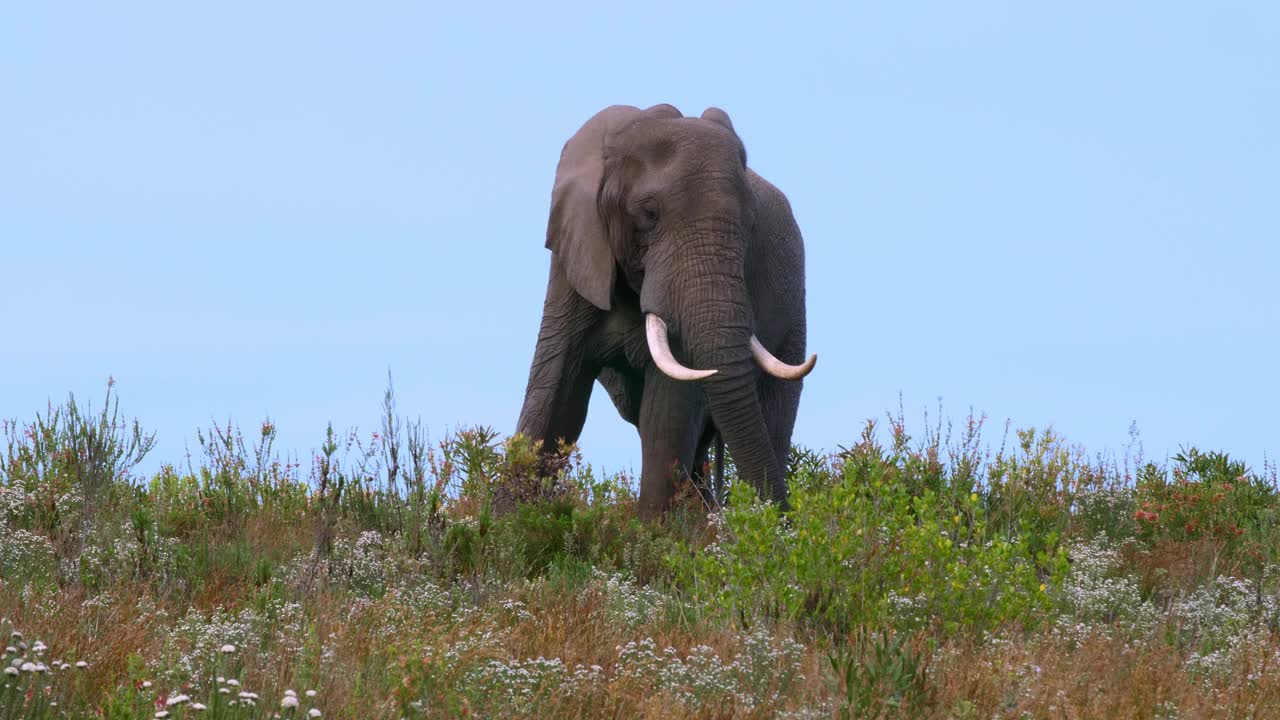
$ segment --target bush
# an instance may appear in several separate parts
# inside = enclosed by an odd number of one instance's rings
[[[1276,489],[1250,472],[1244,463],[1232,460],[1225,453],[1202,453],[1194,447],[1175,455],[1171,479],[1151,466],[1143,473],[1137,486],[1137,509],[1134,515],[1139,525],[1139,535],[1149,542],[1167,538],[1182,541],[1214,538],[1233,548],[1239,546],[1248,530],[1257,529],[1264,514],[1276,504]]]
[[[128,482],[128,474],[154,446],[154,435],[145,434],[136,420],[130,425],[119,417],[118,398],[113,397],[111,380],[108,384],[103,410],[96,415],[80,408],[72,394],[63,406],[50,406],[47,413],[22,426],[11,420],[0,423],[6,444],[4,460],[0,464],[0,485],[11,491],[21,490],[25,503],[20,508],[8,503],[10,512],[24,517],[11,519],[50,538],[59,557],[66,558],[75,554],[83,544],[99,507],[120,481]]]
[[[918,454],[885,454],[868,433],[859,447],[847,452],[834,468],[820,467],[793,483],[792,511],[785,519],[772,504],[761,503],[741,484],[731,487],[730,505],[717,520],[716,540],[703,549],[685,545],[669,559],[681,586],[686,587],[694,602],[713,604],[745,624],[758,620],[788,620],[846,633],[858,627],[886,625],[904,630],[932,627],[949,634],[986,632],[1012,620],[1031,627],[1050,606],[1047,587],[1060,582],[1066,570],[1066,556],[1053,534],[1034,543],[987,523],[987,500],[977,492],[957,494],[947,475]]]

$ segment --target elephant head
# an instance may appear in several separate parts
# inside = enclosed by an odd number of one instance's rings
[[[657,368],[675,380],[702,383],[713,420],[744,477],[765,496],[786,503],[786,484],[770,441],[757,390],[757,369],[784,379],[800,379],[814,367],[815,355],[801,365],[787,365],[770,354],[756,337],[747,268],[758,207],[749,183],[745,149],[726,113],[711,107],[699,118],[687,118],[669,104],[642,109],[613,105],[594,116],[565,145],[557,168],[546,244],[558,257],[573,289],[597,308],[610,311],[620,292],[634,293],[644,317],[649,352]]]

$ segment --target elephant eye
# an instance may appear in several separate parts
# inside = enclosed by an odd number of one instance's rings
[[[653,228],[658,222],[660,215],[659,207],[655,198],[647,197],[640,200],[637,204],[637,220],[642,230],[648,230]]]

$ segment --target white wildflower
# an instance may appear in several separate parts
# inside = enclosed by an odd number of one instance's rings
[[[21,671],[30,673],[36,671],[36,664],[29,662],[24,662],[21,666]]]
[[[226,681],[226,684],[231,687],[236,687],[240,685],[239,679],[231,678]]]
[[[228,643],[221,646],[220,652],[224,654],[230,654],[236,652],[236,646]]]
[[[169,697],[166,701],[166,706],[169,707],[185,703],[190,701],[190,697],[184,694],[180,694]]]
[[[79,669],[86,669],[90,666],[86,661],[80,660],[75,663],[75,667]]]
[[[142,684],[142,689],[150,689],[153,685],[151,681],[144,681]]]
[[[20,672],[18,668],[13,667],[9,666],[4,668],[4,672],[6,675],[15,676],[19,675]]]
[[[154,718],[168,718],[170,714],[168,710],[160,710],[155,713]]]
[[[286,695],[281,702],[281,708],[298,708],[299,702],[296,696]]]
[[[203,711],[207,708],[203,703],[195,702],[190,705],[190,708],[195,711]]]
[[[296,692],[291,689],[287,689],[284,691],[284,695],[287,696],[296,697]]]
[[[314,689],[310,689],[304,692],[306,697],[311,698],[316,697],[317,693]]]
[[[311,718],[319,718],[323,715],[320,710],[316,708],[311,708],[308,712],[308,716]]]

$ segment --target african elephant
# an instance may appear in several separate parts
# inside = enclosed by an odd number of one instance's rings
[[[541,323],[517,431],[554,449],[558,440],[576,442],[584,424],[593,385],[599,379],[624,419],[636,426],[643,446],[639,506],[647,518],[660,514],[673,496],[675,475],[705,467],[708,448],[718,434],[730,451],[743,478],[763,496],[787,508],[785,469],[804,376],[813,369],[817,356],[806,359],[804,255],[801,235],[785,195],[746,166],[746,152],[726,112],[710,107],[698,118],[685,118],[671,104],[645,108],[612,105],[592,117],[563,147],[554,182],[546,239],[552,258]]]

